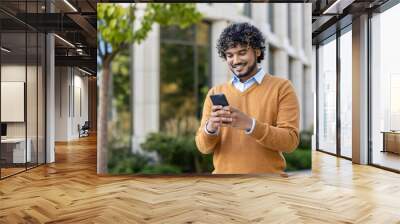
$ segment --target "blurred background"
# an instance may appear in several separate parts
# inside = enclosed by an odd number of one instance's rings
[[[284,155],[287,161],[287,171],[305,170],[311,168],[311,138],[313,130],[314,86],[312,77],[311,4],[290,4],[240,3],[234,4],[203,3],[195,5],[196,13],[201,14],[201,18],[184,28],[179,26],[154,23],[144,39],[139,43],[132,44],[120,51],[111,63],[111,71],[112,75],[110,101],[112,109],[109,113],[108,131],[108,168],[111,173],[209,173],[213,170],[212,155],[203,155],[199,153],[194,142],[195,131],[198,129],[204,100],[208,90],[213,86],[228,81],[231,77],[225,61],[218,56],[216,49],[216,41],[224,28],[232,22],[248,22],[258,27],[264,33],[267,43],[266,56],[260,65],[271,74],[291,80],[297,92],[301,109],[301,144],[293,153]],[[135,26],[140,26],[146,11],[147,3],[135,4]],[[102,79],[102,59],[98,58],[99,79]],[[98,48],[107,49],[107,44],[101,43]],[[128,4],[118,4],[117,7],[128,7]]]

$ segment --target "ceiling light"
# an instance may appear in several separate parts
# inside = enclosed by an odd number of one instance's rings
[[[93,75],[87,71],[82,69],[78,67],[78,71],[79,70],[84,73],[89,75]]]
[[[327,8],[322,14],[342,14],[344,9],[346,8],[356,0],[337,0]]]
[[[68,45],[74,48],[75,48],[75,45],[74,45],[65,39],[60,36],[56,34],[53,35]]]
[[[78,12],[78,10],[69,2],[67,1],[69,0],[64,0],[64,1],[73,11]]]
[[[12,51],[4,47],[1,47],[0,49],[5,52],[8,53],[10,53]]]

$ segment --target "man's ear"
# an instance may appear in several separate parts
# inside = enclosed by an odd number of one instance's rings
[[[261,54],[261,50],[260,49],[256,49],[255,52],[257,57],[259,57]]]

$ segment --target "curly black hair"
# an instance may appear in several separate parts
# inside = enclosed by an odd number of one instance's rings
[[[247,45],[255,49],[260,49],[261,53],[257,59],[257,63],[260,63],[264,59],[265,43],[265,39],[263,35],[258,28],[246,22],[242,23],[234,23],[225,28],[221,34],[217,42],[217,47],[218,53],[221,58],[226,59],[225,51],[230,48],[235,47],[239,44],[240,45]]]

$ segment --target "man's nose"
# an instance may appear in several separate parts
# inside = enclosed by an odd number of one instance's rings
[[[238,55],[233,55],[233,65],[235,65],[239,63],[239,59]]]

